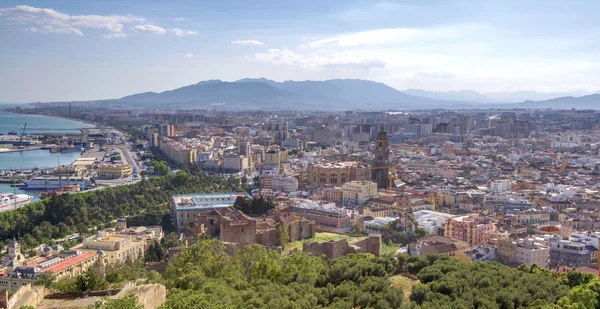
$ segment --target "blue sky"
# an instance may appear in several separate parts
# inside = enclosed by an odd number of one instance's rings
[[[346,1],[330,0],[310,1],[144,1],[98,0],[76,1],[23,1],[2,0],[0,8],[0,102],[20,102],[107,99],[145,91],[163,91],[209,79],[235,80],[247,77],[264,77],[276,80],[321,80],[333,78],[362,78],[383,82],[400,90],[414,88],[441,91],[468,89],[484,92],[534,90],[542,92],[562,91],[600,91],[600,19],[596,17],[600,9],[600,1],[479,1]]]

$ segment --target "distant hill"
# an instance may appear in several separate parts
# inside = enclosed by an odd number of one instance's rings
[[[540,101],[527,101],[522,103],[514,104],[513,106],[520,108],[547,109],[547,108],[558,109],[593,109],[597,110],[600,109],[600,94],[592,94],[588,95],[579,97],[566,96],[568,97],[561,97],[548,100]]]
[[[491,98],[485,95],[475,91],[467,90],[440,92],[431,91],[416,89],[408,89],[408,90],[401,91],[410,95],[423,97],[428,98],[444,100],[469,101],[467,102],[492,102]]]
[[[210,80],[172,90],[157,93],[149,92],[127,96],[117,100],[112,100],[124,104],[151,105],[155,106],[200,107],[221,106],[255,108],[278,108],[283,101],[287,104],[297,104],[302,103],[311,105],[299,95],[293,92],[280,89],[263,82],[245,82],[241,83],[231,82],[225,82],[218,80]]]
[[[111,100],[112,103],[159,106],[188,107],[221,107],[225,108],[308,109],[336,110],[359,109],[372,110],[395,109],[434,108],[452,108],[465,105],[465,102],[458,102],[418,97],[409,95],[381,83],[366,80],[350,79],[338,79],[322,81],[292,81],[278,82],[264,78],[254,79],[245,78],[234,82],[226,82],[218,80],[206,81],[176,89],[159,93],[149,92],[131,95],[115,100]]]
[[[580,91],[568,92],[556,92],[544,93],[533,91],[498,92],[490,93],[480,93],[475,91],[467,90],[440,92],[417,89],[410,89],[402,91],[410,95],[443,100],[450,100],[483,103],[517,103],[527,101],[539,101],[562,97],[578,97],[591,94],[593,93]]]
[[[452,109],[463,108],[561,108],[567,107],[582,108],[598,108],[598,95],[590,95],[582,97],[563,97],[547,101],[531,101],[521,100],[516,103],[512,101],[497,101],[489,96],[534,96],[543,94],[532,92],[484,94],[468,90],[439,92],[411,89],[402,92],[382,83],[367,80],[353,79],[336,79],[321,81],[290,81],[278,82],[264,78],[246,78],[233,82],[227,82],[219,80],[209,80],[160,93],[148,92],[130,95],[119,99],[95,101],[87,101],[93,104],[105,104],[119,106],[134,106],[160,108],[214,108],[234,110],[259,109],[334,110],[348,110],[352,109],[371,110],[431,109],[438,108]]]

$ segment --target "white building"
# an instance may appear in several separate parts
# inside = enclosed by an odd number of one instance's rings
[[[298,180],[295,178],[290,176],[280,175],[274,175],[272,178],[272,190],[286,192],[284,193],[289,193],[298,191]]]
[[[223,157],[223,163],[222,167],[225,172],[240,172],[248,169],[249,165],[248,157],[243,155],[227,155]]]
[[[570,238],[572,240],[579,240],[588,241],[592,244],[591,245],[598,249],[599,242],[600,236],[600,232],[594,231],[595,232],[591,232],[587,231],[589,232],[573,232]]]
[[[438,235],[438,228],[443,228],[446,222],[450,219],[457,216],[446,213],[438,212],[430,210],[419,210],[413,212],[413,215],[418,224],[418,226],[423,228],[431,235]]]
[[[508,180],[497,180],[491,182],[490,189],[493,194],[501,194],[505,192],[510,192],[511,190],[512,185],[510,181]]]
[[[530,238],[519,242],[516,247],[515,258],[517,265],[524,264],[530,266],[534,263],[540,267],[547,268],[548,266],[550,254],[550,248],[534,242],[534,238]]]
[[[344,183],[342,187],[342,201],[344,205],[361,205],[371,198],[378,197],[377,190],[377,183],[370,181],[352,181]]]

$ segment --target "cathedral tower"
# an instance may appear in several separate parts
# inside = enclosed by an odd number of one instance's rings
[[[379,188],[388,188],[389,184],[389,164],[389,153],[388,136],[384,129],[383,124],[376,138],[376,143],[374,151],[375,159],[372,165],[373,168],[372,173],[372,179],[377,183]]]

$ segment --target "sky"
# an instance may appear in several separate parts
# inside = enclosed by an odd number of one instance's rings
[[[26,1],[2,0],[0,4],[0,102],[10,103],[108,99],[149,91],[159,92],[211,79],[230,81],[248,77],[253,78],[264,77],[278,81],[291,80],[322,80],[336,78],[359,78],[382,82],[399,90],[412,89],[443,91],[468,89],[483,92],[533,90],[541,92],[600,91],[600,17],[600,0],[563,1],[543,0],[514,1],[448,0],[382,1],[323,0],[283,1],[279,0],[225,1],[86,0]]]

